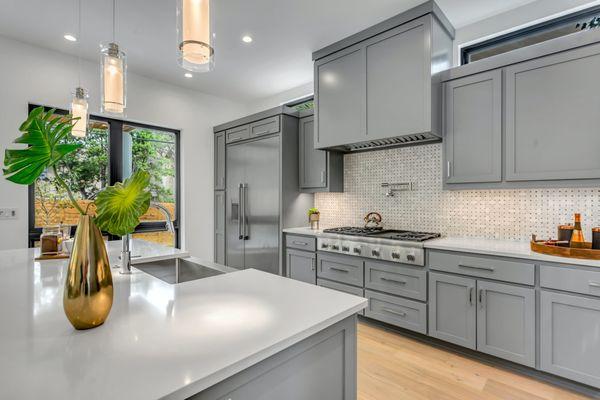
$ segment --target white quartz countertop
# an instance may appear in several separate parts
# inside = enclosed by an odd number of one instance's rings
[[[114,303],[107,321],[100,327],[85,331],[75,331],[67,320],[62,310],[62,290],[66,273],[66,260],[35,262],[33,249],[0,251],[0,368],[0,399],[155,399],[162,398],[183,399],[195,394],[357,312],[366,306],[366,299],[250,269],[179,284],[171,285],[135,269],[131,275],[121,275],[113,268]],[[134,241],[133,253],[153,259],[164,258],[177,252],[165,247]],[[121,242],[111,242],[108,247],[111,263],[116,262]]]
[[[531,251],[529,242],[505,240],[499,239],[488,239],[457,237],[441,237],[443,238],[429,240],[421,243],[416,243],[416,245],[421,245],[427,249],[433,249],[499,256],[528,259],[537,261],[596,267],[600,267],[600,261],[594,260],[579,259],[545,255]],[[310,227],[296,227],[283,229],[284,234],[285,233],[318,237],[323,236],[332,236],[329,234],[323,234],[322,230],[311,230]],[[352,237],[353,240],[363,240],[363,238]],[[392,244],[395,242],[387,240],[386,243]]]
[[[529,242],[523,242],[506,240],[492,239],[462,238],[452,237],[442,237],[444,238],[429,240],[424,243],[424,248],[431,249],[444,250],[462,252],[527,259],[545,262],[549,262],[596,267],[600,267],[600,261],[552,256],[538,253],[531,251]]]

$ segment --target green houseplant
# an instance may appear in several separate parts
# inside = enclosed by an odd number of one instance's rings
[[[320,213],[318,209],[313,207],[308,210],[308,216],[310,225],[312,230],[318,230],[319,228]]]
[[[80,214],[72,251],[70,257],[63,298],[63,306],[68,319],[76,329],[87,329],[95,327],[103,323],[107,317],[112,306],[113,292],[112,277],[108,257],[100,229],[115,235],[123,235],[133,232],[141,217],[149,208],[151,195],[147,189],[150,178],[146,171],[137,171],[122,183],[107,187],[98,193],[94,202],[95,214],[91,214],[89,205],[83,209],[57,170],[57,165],[66,155],[78,150],[81,145],[67,142],[76,120],[71,115],[57,116],[54,109],[46,111],[41,106],[31,111],[28,117],[19,128],[21,134],[13,143],[28,145],[26,148],[5,150],[3,173],[6,179],[17,184],[31,185],[49,168],[53,173],[52,182],[62,189],[67,195],[72,205]]]

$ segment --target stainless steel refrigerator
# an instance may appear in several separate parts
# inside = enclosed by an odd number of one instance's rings
[[[236,268],[254,268],[274,273],[279,273],[280,201],[280,171],[279,167],[280,141],[279,135],[228,146],[226,158],[227,183],[226,194],[226,255],[227,265]]]

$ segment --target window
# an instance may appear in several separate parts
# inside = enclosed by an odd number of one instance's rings
[[[161,204],[168,213],[173,223],[174,232],[166,231],[166,218],[162,211],[152,206],[142,218],[133,236],[168,245],[179,246],[179,131],[147,125],[96,116],[91,116],[87,136],[83,138],[69,137],[70,141],[81,144],[82,148],[77,152],[68,155],[57,167],[74,194],[78,202],[85,208],[102,188],[122,180],[138,169],[147,170],[151,175],[150,188],[153,202]],[[52,172],[47,170],[29,190],[29,242],[31,247],[35,245],[44,226],[60,224],[71,226],[73,232],[78,220],[78,213],[70,204],[65,193],[51,183]],[[57,110],[57,114],[67,114],[65,110]],[[37,106],[30,104],[30,111]]]
[[[293,102],[286,104],[286,106],[292,108],[297,111],[304,111],[313,110],[314,108],[314,101],[313,96],[310,96],[303,98]]]
[[[461,49],[461,63],[466,64],[510,51],[567,35],[581,31],[593,29],[600,27],[600,6],[598,6],[547,21],[479,43],[465,47]]]

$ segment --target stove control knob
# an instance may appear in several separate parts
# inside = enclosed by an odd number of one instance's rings
[[[337,250],[335,251],[339,250],[339,246],[337,245],[332,245],[331,248],[333,250]]]
[[[325,249],[329,247],[329,246],[328,244],[323,242],[321,245],[321,248]]]
[[[400,253],[398,252],[392,252],[391,255],[393,259],[398,259],[399,261],[400,257]]]
[[[354,247],[353,250],[354,253],[358,255],[362,254],[361,253],[361,249],[357,247]]]
[[[379,257],[380,255],[380,250],[378,249],[373,249],[371,252],[372,256],[375,257]]]
[[[347,252],[351,251],[350,250],[349,246],[342,246],[342,251]]]
[[[414,255],[410,254],[409,253],[406,257],[407,261],[409,261],[414,262],[416,259]]]

